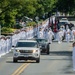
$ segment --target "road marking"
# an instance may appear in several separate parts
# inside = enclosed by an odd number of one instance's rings
[[[19,75],[20,75],[29,64],[27,64],[16,74]]]
[[[20,75],[24,70],[30,63],[25,64],[27,63],[25,63],[21,65],[12,75]]]

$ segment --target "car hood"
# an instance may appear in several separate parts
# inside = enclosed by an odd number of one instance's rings
[[[19,50],[38,50],[40,48],[28,47],[17,47],[14,49]]]

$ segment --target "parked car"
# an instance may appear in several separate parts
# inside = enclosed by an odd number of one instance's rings
[[[38,43],[42,54],[43,53],[47,53],[49,56],[49,49],[50,49],[48,40],[44,39],[35,38],[37,39],[35,39]]]
[[[41,62],[40,61],[40,49],[38,45],[37,41],[33,40],[20,40],[16,43],[18,44],[14,47],[13,54],[13,62],[17,62],[19,60],[36,60],[37,63]]]

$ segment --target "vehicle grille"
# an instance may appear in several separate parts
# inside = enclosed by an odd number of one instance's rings
[[[20,53],[33,53],[33,50],[20,50]]]
[[[45,47],[45,45],[42,45],[42,47]]]

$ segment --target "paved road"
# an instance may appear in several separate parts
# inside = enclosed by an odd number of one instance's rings
[[[75,25],[75,21],[69,21],[72,23]]]
[[[13,63],[12,61],[12,57],[13,55],[11,51],[10,53],[6,55],[1,58],[0,59],[0,75],[75,75],[75,72],[73,72],[72,67],[72,58],[71,60],[72,54],[72,48],[71,44],[73,43],[68,43],[64,42],[60,44],[59,44],[56,42],[55,42],[51,44],[50,47],[50,55],[43,54],[41,55],[41,59],[40,63],[35,63],[35,61],[20,61],[17,63]]]

